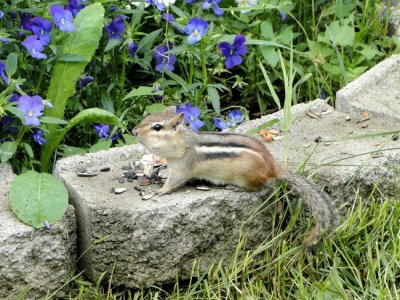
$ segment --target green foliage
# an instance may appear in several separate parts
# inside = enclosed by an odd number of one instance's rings
[[[301,245],[307,228],[313,228],[311,219],[304,224],[305,217],[299,213],[302,209],[288,207],[282,210],[282,203],[286,202],[286,195],[276,193],[266,200],[271,204],[263,208],[277,213],[273,216],[272,233],[261,245],[249,251],[245,233],[240,231],[232,238],[237,240],[237,247],[228,258],[223,259],[219,257],[203,272],[199,271],[198,264],[194,263],[192,269],[192,278],[184,282],[178,280],[172,285],[131,290],[123,287],[113,287],[106,278],[112,278],[113,269],[101,274],[95,284],[90,282],[81,277],[76,276],[71,279],[71,298],[82,299],[163,299],[167,300],[192,299],[324,299],[397,299],[400,292],[398,281],[400,274],[399,262],[400,258],[400,203],[396,194],[393,198],[386,198],[377,187],[374,192],[365,197],[355,196],[342,220],[342,224],[331,236],[327,236],[313,249],[304,249]]]
[[[74,21],[76,28],[63,42],[60,48],[60,55],[64,58],[58,60],[55,64],[47,96],[53,103],[53,108],[45,111],[47,116],[63,119],[67,100],[74,94],[76,82],[80,77],[83,72],[85,67],[92,57],[98,46],[101,36],[104,19],[104,8],[99,2],[88,6],[79,12]],[[67,132],[74,126],[84,122],[99,122],[102,120],[110,120],[116,125],[120,125],[119,120],[106,111],[96,110],[92,110],[87,112],[83,111],[70,121],[66,127],[59,130],[55,124],[47,126],[47,141],[41,154],[41,167],[42,171],[48,170],[51,156]],[[71,59],[64,59],[67,57]]]
[[[44,173],[38,173],[33,171],[29,171],[24,174],[16,176],[11,184],[9,200],[11,205],[11,209],[18,218],[25,223],[35,228],[40,228],[45,227],[45,222],[51,224],[60,220],[66,211],[68,204],[68,193],[62,182],[50,174]]]
[[[84,61],[81,60],[75,61],[58,60],[54,67],[47,95],[47,99],[51,100],[54,107],[50,110],[46,110],[46,115],[61,118],[63,118],[67,99],[73,95],[75,91],[75,85],[83,72],[85,67],[92,57],[99,44],[104,21],[104,8],[99,2],[88,6],[79,12],[74,21],[76,30],[68,35],[60,47],[60,56],[72,55],[81,57]]]
[[[75,126],[79,124],[88,123],[99,123],[97,122],[118,126],[122,126],[120,120],[113,114],[107,111],[97,108],[90,108],[82,111],[70,120],[66,126],[60,129],[56,129],[52,131],[52,136],[46,144],[46,147],[42,153],[41,162],[42,169],[46,170],[50,159],[53,152],[58,146],[61,141],[70,130]]]
[[[1,144],[0,155],[1,161],[2,163],[6,162],[12,157],[13,157],[17,149],[17,144],[14,142],[3,142],[5,143]]]

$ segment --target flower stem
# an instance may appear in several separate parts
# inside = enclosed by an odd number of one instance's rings
[[[197,95],[196,100],[196,106],[199,106],[202,95],[206,89],[207,88],[208,78],[207,68],[206,64],[205,55],[205,46],[201,40],[199,49],[200,53],[200,61],[202,69],[203,84]]]

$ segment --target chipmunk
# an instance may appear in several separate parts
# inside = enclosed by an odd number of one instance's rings
[[[306,246],[311,246],[317,243],[322,233],[331,229],[337,225],[337,213],[329,196],[308,179],[282,169],[261,141],[255,138],[233,133],[201,132],[194,132],[184,124],[184,113],[176,114],[174,106],[163,112],[147,116],[132,130],[132,134],[153,154],[166,158],[169,172],[165,184],[155,193],[159,195],[167,194],[180,187],[193,178],[205,180],[215,184],[235,185],[248,191],[260,190],[270,179],[278,179],[288,181],[294,189],[305,201],[310,208],[316,220],[316,225],[304,242]]]

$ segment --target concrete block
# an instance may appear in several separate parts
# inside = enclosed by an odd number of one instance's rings
[[[336,97],[336,109],[341,112],[347,113],[352,112],[369,112],[372,117],[389,117],[399,122],[400,118],[400,90],[399,86],[400,78],[400,55],[392,55],[369,70],[337,92]]]
[[[55,295],[63,296],[66,290],[63,286],[72,276],[76,259],[76,241],[74,208],[70,205],[67,212],[61,221],[52,225],[51,230],[39,229],[32,235],[32,228],[24,224],[13,215],[9,206],[8,199],[9,187],[14,175],[9,164],[0,164],[0,288],[0,299],[39,299],[59,290]]]
[[[80,253],[86,252],[80,261],[82,268],[86,270],[86,275],[95,281],[102,272],[113,270],[112,280],[115,284],[137,287],[174,281],[177,275],[185,279],[190,277],[193,261],[197,260],[203,270],[215,259],[231,252],[237,244],[237,234],[243,224],[243,230],[248,230],[248,246],[253,247],[261,243],[270,227],[269,218],[261,217],[251,219],[251,215],[263,204],[262,193],[246,193],[220,189],[213,189],[209,191],[200,191],[186,187],[175,193],[146,201],[142,200],[132,183],[126,182],[121,184],[118,180],[122,173],[122,167],[143,154],[144,148],[139,145],[112,149],[82,156],[66,158],[57,162],[55,173],[65,184],[69,192],[71,203],[75,206],[78,222],[78,236]],[[74,173],[83,166],[91,168],[111,167],[111,172],[101,173],[95,177],[79,177]],[[118,195],[109,192],[112,187],[126,187],[128,192]]]
[[[104,271],[113,272],[112,278],[114,283],[133,287],[172,282],[176,279],[176,273],[183,279],[190,277],[193,260],[197,260],[202,271],[212,260],[231,254],[237,242],[235,234],[242,229],[248,233],[248,246],[252,247],[261,243],[271,231],[271,217],[272,210],[253,216],[263,204],[263,196],[271,193],[271,188],[256,193],[236,192],[214,188],[209,191],[200,191],[186,186],[173,194],[142,201],[132,182],[119,183],[118,179],[122,173],[121,167],[128,164],[145,152],[141,145],[113,149],[83,156],[68,157],[57,162],[54,174],[64,181],[76,210],[80,245],[80,253],[86,252],[82,259],[82,266],[93,281]],[[307,172],[338,201],[353,201],[356,192],[367,196],[377,183],[384,195],[392,193],[393,184],[399,184],[398,173],[400,159],[399,142],[391,140],[391,136],[362,139],[352,138],[393,128],[394,124],[388,119],[372,118],[367,122],[357,123],[360,118],[357,113],[351,113],[351,121],[345,121],[346,114],[335,112],[320,99],[309,104],[299,104],[292,108],[293,123],[287,139],[275,141],[266,145],[277,159],[284,164],[286,154],[289,170],[304,165]],[[111,167],[111,171],[88,178],[77,177],[76,172],[82,166],[93,168]],[[249,122],[238,128],[237,132],[245,132],[274,118],[282,118],[282,111],[278,113]],[[126,187],[127,191],[119,196],[109,192],[114,187]],[[312,118],[305,112],[309,109],[322,113],[319,119]],[[322,143],[314,142],[318,136]]]
[[[304,169],[305,173],[310,175],[316,183],[324,187],[338,203],[338,205],[351,202],[357,192],[361,196],[368,196],[374,188],[378,187],[383,194],[389,196],[395,193],[394,186],[400,186],[400,141],[393,139],[393,135],[379,135],[379,133],[396,130],[400,130],[400,124],[396,119],[375,117],[371,116],[369,120],[363,121],[363,117],[356,111],[345,113],[335,111],[322,100],[316,100],[308,104],[300,104],[293,107],[293,120],[287,140],[283,139],[265,145],[281,164],[285,166],[285,155],[287,159],[287,165],[289,169]],[[283,111],[246,123],[239,127],[236,131],[240,133],[244,133],[274,118],[283,118]],[[312,118],[306,112],[310,109],[315,112],[322,113],[319,119]],[[275,128],[279,130],[280,126],[276,124]]]

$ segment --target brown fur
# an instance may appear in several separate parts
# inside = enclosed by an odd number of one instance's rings
[[[308,246],[315,244],[319,239],[322,233],[337,226],[337,213],[329,196],[308,179],[283,170],[262,143],[254,138],[237,134],[223,133],[196,133],[186,127],[183,123],[183,114],[177,114],[173,112],[174,108],[167,111],[146,117],[132,132],[151,153],[167,158],[169,175],[165,184],[157,193],[161,195],[169,193],[183,185],[192,178],[204,179],[216,184],[233,184],[248,190],[262,189],[270,179],[280,179],[289,182],[294,189],[304,200],[311,209],[316,220],[316,226],[304,242]],[[163,125],[161,130],[154,130],[154,124]]]

